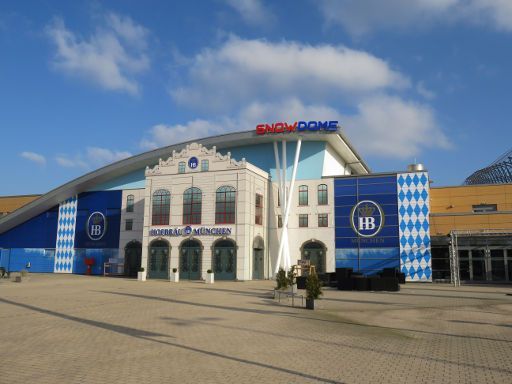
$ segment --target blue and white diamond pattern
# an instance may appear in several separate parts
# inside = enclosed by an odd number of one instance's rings
[[[54,270],[55,273],[72,273],[75,250],[74,249],[75,232],[77,209],[77,197],[75,196],[59,204],[59,211],[57,232],[56,247]]]
[[[399,226],[401,269],[406,276],[406,281],[432,281],[431,250],[429,224],[429,184],[427,172],[411,173],[397,174]]]

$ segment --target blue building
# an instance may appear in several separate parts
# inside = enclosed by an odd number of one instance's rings
[[[332,272],[337,267],[350,267],[367,274],[373,274],[387,267],[400,268],[411,281],[431,281],[428,176],[424,171],[374,175],[342,133],[336,130],[280,131],[252,131],[216,136],[178,144],[143,153],[107,166],[73,180],[0,219],[0,266],[10,271],[28,270],[35,272],[93,274],[113,273],[134,276],[143,267],[150,278],[170,279],[175,268],[183,278],[204,279],[209,268],[220,278],[243,280],[271,278],[279,266],[287,267],[303,259],[309,260],[321,272]]]

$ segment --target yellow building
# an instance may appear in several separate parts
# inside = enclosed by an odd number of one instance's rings
[[[491,185],[477,185],[431,188],[430,197],[430,228],[432,240],[432,257],[433,279],[438,280],[450,280],[454,262],[458,262],[458,268],[461,281],[501,282],[506,281],[512,281],[512,184],[495,184]],[[457,257],[450,260],[450,251]]]
[[[4,216],[25,205],[40,197],[40,195],[20,195],[18,196],[0,196],[0,217]]]

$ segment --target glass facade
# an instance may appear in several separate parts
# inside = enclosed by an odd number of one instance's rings
[[[193,187],[186,190],[183,195],[183,224],[201,224],[202,199],[202,192],[198,187]]]
[[[126,207],[126,212],[134,212],[134,195],[129,195],[127,196]]]
[[[223,186],[218,188],[216,192],[216,207],[215,220],[216,224],[230,224],[235,223],[236,196],[236,191],[234,187],[228,186]]]
[[[299,214],[299,227],[302,228],[308,227],[308,215],[306,214]]]
[[[303,185],[299,186],[299,205],[302,206],[307,206],[308,204],[308,188],[306,185]]]
[[[168,225],[170,216],[170,192],[164,189],[160,189],[153,193],[152,202],[152,225]]]
[[[385,268],[400,268],[400,249],[398,211],[397,180],[396,174],[387,176],[349,177],[336,179],[334,184],[335,224],[336,268],[351,268],[355,271],[370,275],[380,272]],[[378,231],[368,236],[372,228]]]
[[[328,227],[328,214],[319,214],[318,217],[318,227]]]
[[[328,204],[328,200],[327,185],[325,184],[320,184],[318,187],[318,205],[326,205]]]
[[[256,194],[255,199],[255,224],[260,225],[264,224],[263,223],[263,196],[260,194]]]

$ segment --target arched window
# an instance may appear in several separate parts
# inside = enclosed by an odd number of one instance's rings
[[[236,191],[234,187],[228,186],[222,186],[217,189],[216,194],[216,224],[230,224],[235,223],[235,205]]]
[[[299,186],[299,204],[300,206],[304,206],[308,205],[308,186],[304,185],[300,185],[302,186]]]
[[[199,188],[193,187],[188,189],[184,192],[183,199],[183,224],[200,224],[201,222],[202,196],[202,192]]]
[[[318,187],[318,205],[327,205],[328,203],[327,185],[325,184],[320,184]]]
[[[164,189],[160,189],[153,193],[152,206],[152,225],[169,225],[170,209],[170,192]]]
[[[134,195],[129,195],[127,196],[126,205],[126,212],[134,212]]]

